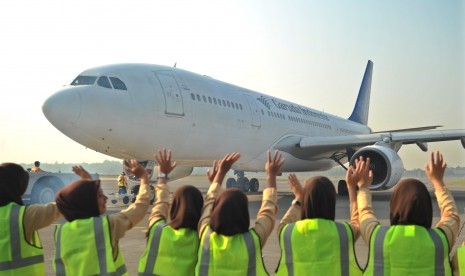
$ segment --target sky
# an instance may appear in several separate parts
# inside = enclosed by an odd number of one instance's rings
[[[103,0],[95,1],[43,0],[39,1],[8,0],[0,2],[0,74],[2,103],[0,110],[0,162],[30,163],[37,159],[44,163],[57,162],[98,162],[115,159],[85,148],[56,130],[44,117],[41,107],[46,98],[70,82],[84,69],[107,64],[133,62],[158,64],[178,67],[342,117],[348,117],[353,108],[367,61],[372,60],[374,64],[369,121],[369,126],[376,131],[435,125],[442,125],[444,129],[465,129],[465,5],[460,0],[442,1],[419,0],[405,1],[308,1],[251,0],[219,1],[149,1]],[[429,143],[429,150],[441,150],[450,166],[465,166],[465,151],[459,141]],[[399,152],[407,169],[423,168],[428,155],[415,146],[404,146]]]

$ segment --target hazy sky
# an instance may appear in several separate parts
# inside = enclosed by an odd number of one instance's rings
[[[368,58],[373,61],[374,65],[369,124],[376,131],[432,125],[442,125],[448,129],[465,128],[465,64],[464,25],[465,7],[461,1],[308,1],[251,1],[86,1],[45,0],[37,1],[0,1],[0,72],[2,103],[1,108],[0,162],[56,162],[97,162],[112,158],[87,149],[63,135],[48,122],[42,113],[41,106],[46,98],[87,68],[111,63],[136,62],[169,65],[195,72],[340,116],[347,118],[352,110]],[[465,151],[458,141],[429,144],[430,149],[442,149],[451,166],[465,166]],[[422,168],[427,155],[415,146],[404,146],[399,152],[407,168]]]

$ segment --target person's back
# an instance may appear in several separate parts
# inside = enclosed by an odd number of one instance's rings
[[[360,184],[358,196],[362,238],[369,247],[369,256],[364,275],[452,275],[449,257],[449,252],[454,243],[458,231],[459,219],[454,200],[443,181],[446,164],[441,154],[437,151],[436,158],[431,152],[430,164],[425,166],[426,173],[435,188],[435,193],[441,212],[441,219],[435,228],[432,228],[432,207],[431,198],[425,184],[416,179],[403,179],[396,186],[391,194],[390,207],[390,219],[391,227],[381,226],[375,216],[371,204],[371,194],[369,190],[370,181]]]
[[[274,227],[274,220],[277,210],[276,177],[284,161],[281,154],[277,151],[272,159],[268,151],[268,160],[265,166],[267,174],[267,187],[263,192],[262,204],[254,227],[249,229],[250,223],[248,208],[248,200],[245,194],[237,189],[228,189],[222,192],[221,185],[226,174],[234,163],[241,156],[237,153],[227,155],[219,162],[218,166],[214,162],[213,173],[207,173],[211,184],[205,200],[201,218],[199,222],[200,248],[198,255],[198,261],[194,275],[268,275],[263,263],[261,250]]]
[[[42,245],[39,237],[38,230],[49,225],[62,217],[55,204],[38,205],[24,206],[21,198],[26,190],[29,178],[29,174],[19,165],[12,163],[2,163],[0,166],[0,244],[1,251],[0,258],[0,275],[45,275],[45,269],[43,251]]]
[[[359,166],[358,171],[350,166],[346,177],[348,185],[351,214],[351,223],[340,223],[335,221],[336,193],[333,183],[326,177],[318,176],[307,179],[303,188],[294,173],[289,175],[289,185],[296,197],[278,226],[281,256],[276,275],[317,275],[324,271],[324,275],[361,275],[362,273],[355,256],[354,243],[359,234],[358,212],[356,198],[356,184],[360,177],[360,171],[366,167]]]
[[[188,185],[178,188],[173,195],[171,207],[169,207],[169,189],[167,183],[169,174],[176,165],[176,161],[171,165],[171,151],[162,150],[156,157],[159,169],[159,173],[158,182],[156,188],[156,200],[149,221],[148,239],[146,248],[140,258],[139,262],[138,271],[140,275],[193,275],[197,259],[197,254],[199,247],[199,239],[197,229],[198,222],[200,218],[203,202],[203,198],[201,192],[195,187]],[[168,212],[170,220],[168,222]]]

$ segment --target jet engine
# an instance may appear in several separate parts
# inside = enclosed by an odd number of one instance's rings
[[[386,190],[395,186],[400,179],[404,171],[403,163],[397,152],[390,148],[379,145],[373,145],[371,146],[367,146],[360,149],[353,155],[349,164],[355,167],[355,160],[362,156],[365,158],[370,158],[370,168],[373,173],[373,182],[369,190]]]

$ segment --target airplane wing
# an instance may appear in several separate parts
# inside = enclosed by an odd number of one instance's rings
[[[335,158],[339,160],[343,158],[348,150],[356,150],[365,146],[377,144],[385,145],[393,149],[397,150],[404,144],[417,144],[423,151],[427,151],[427,142],[434,142],[454,140],[461,140],[462,145],[465,149],[465,130],[437,130],[433,131],[415,131],[393,132],[375,133],[354,135],[332,136],[317,136],[313,137],[307,136],[289,136],[283,139],[276,144],[276,148],[289,153],[299,158],[307,160],[318,159],[323,157],[330,158]]]

